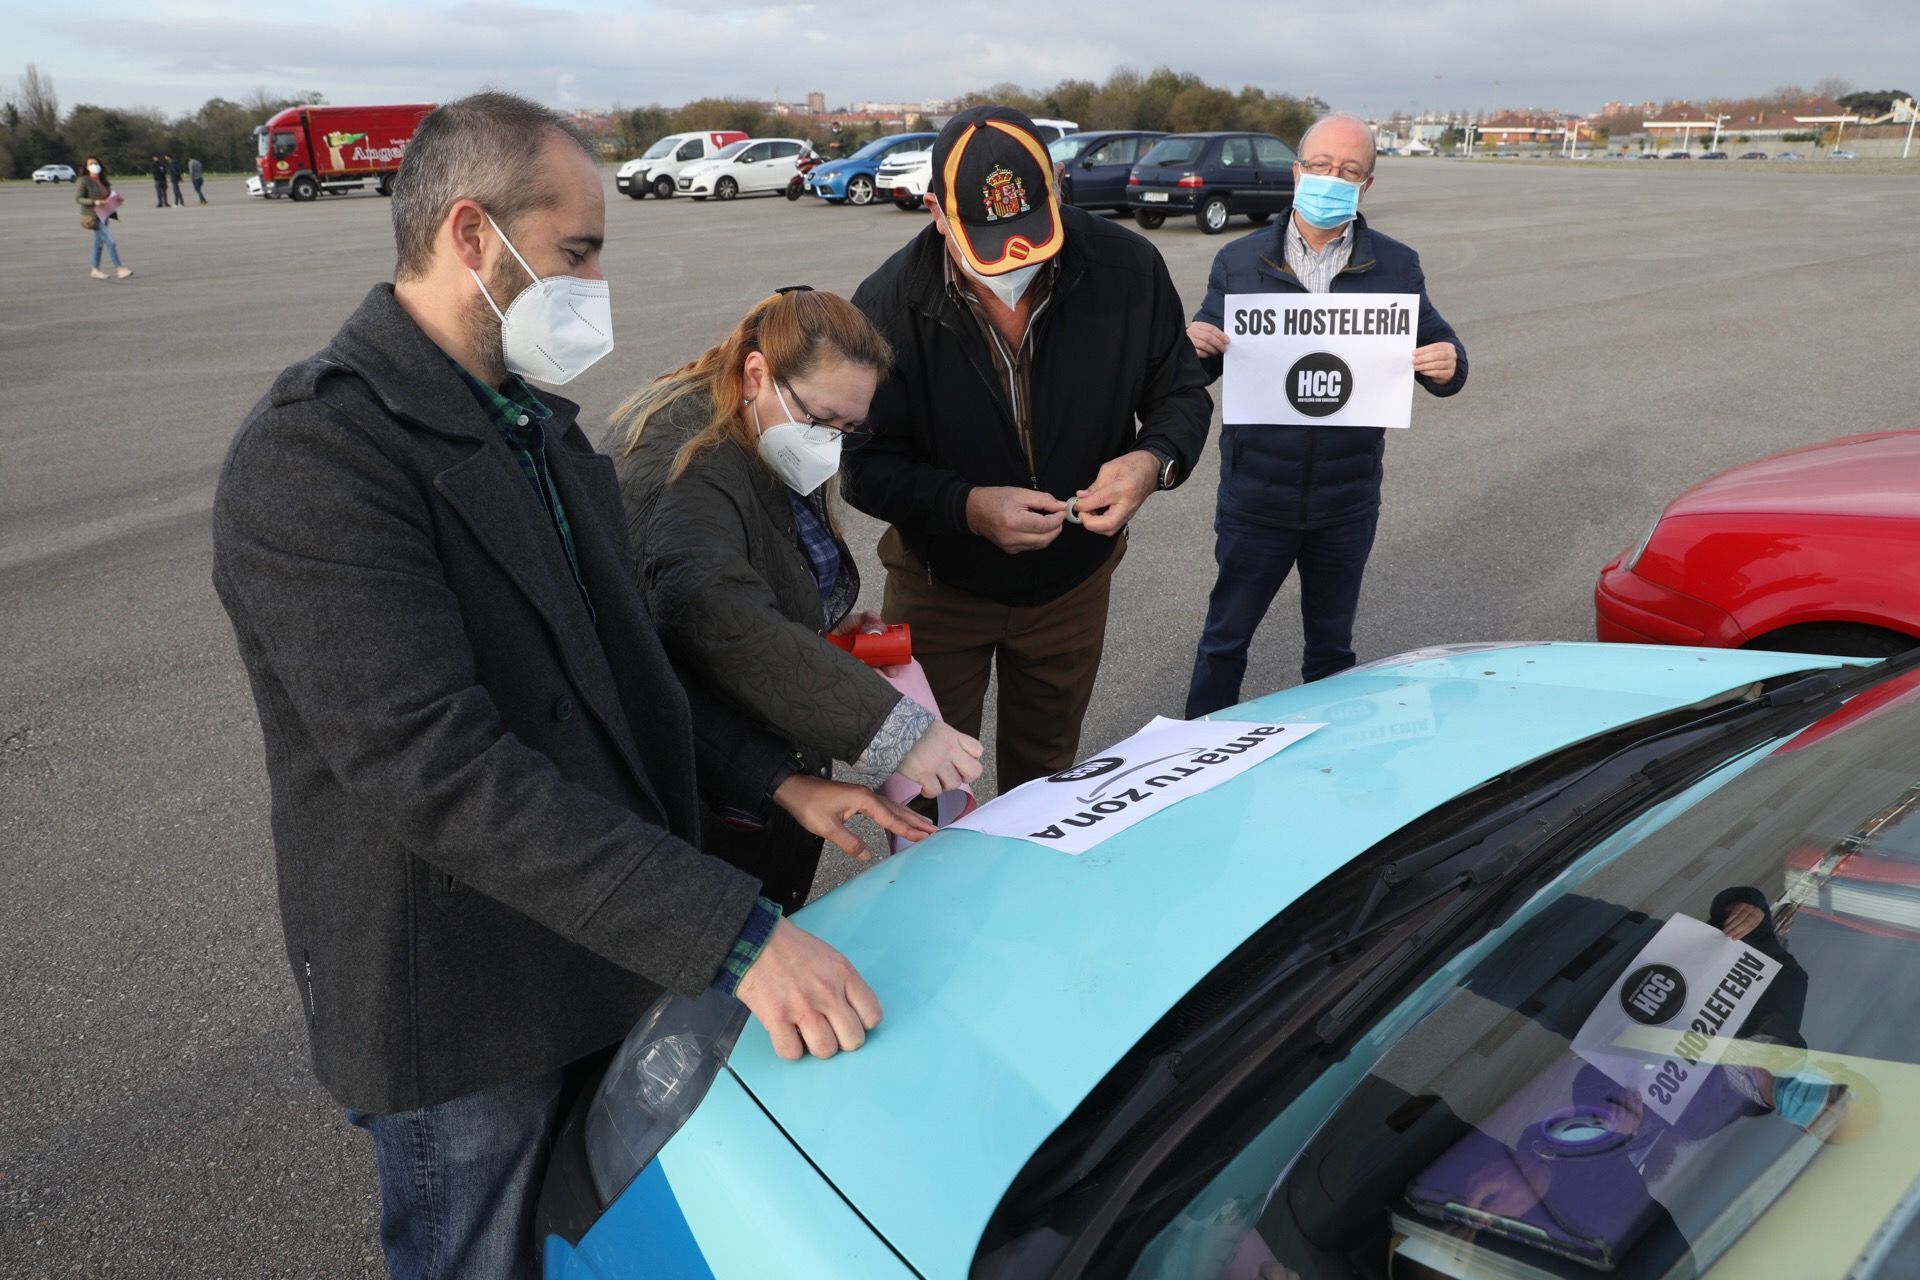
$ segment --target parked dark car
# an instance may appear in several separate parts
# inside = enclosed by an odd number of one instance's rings
[[[1742,154],[1739,158],[1742,160],[1768,160],[1768,153],[1762,151],[1750,151]]]
[[[1701,154],[1699,158],[1702,160],[1724,160],[1729,158],[1729,152],[1718,150],[1710,150]]]
[[[1690,160],[1693,158],[1691,153],[1683,150],[1666,153],[1665,159],[1670,160]]]
[[[1149,230],[1161,226],[1169,214],[1190,212],[1207,235],[1224,232],[1231,216],[1242,213],[1255,223],[1264,223],[1275,213],[1292,205],[1294,152],[1283,140],[1269,134],[1216,132],[1173,135],[1160,140],[1138,163],[1128,181],[1128,205],[1140,226]]]
[[[1088,210],[1126,210],[1128,206],[1128,179],[1136,163],[1166,134],[1159,131],[1130,131],[1122,132],[1084,132],[1065,135],[1048,146],[1059,175],[1060,194],[1065,203]]]

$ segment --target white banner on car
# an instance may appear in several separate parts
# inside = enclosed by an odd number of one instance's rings
[[[1157,717],[1137,733],[1101,753],[1050,777],[1028,782],[953,823],[952,827],[1027,840],[1078,856],[1157,812],[1227,781],[1323,727],[1320,723],[1269,724],[1240,721],[1186,721]]]
[[[1410,424],[1414,378],[1412,360],[1419,315],[1419,296],[1394,294],[1238,294],[1225,297],[1224,329],[1229,339],[1223,362],[1222,422],[1229,425],[1271,424],[1408,428]]]
[[[1677,915],[1670,919],[1627,967],[1575,1036],[1572,1050],[1623,1086],[1639,1090],[1648,1106],[1669,1123],[1675,1122],[1698,1092],[1721,1053],[1778,972],[1777,962],[1698,919]]]

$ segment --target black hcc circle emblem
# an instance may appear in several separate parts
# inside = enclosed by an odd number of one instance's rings
[[[1124,766],[1124,759],[1117,757],[1099,757],[1079,763],[1050,777],[1049,781],[1057,783],[1077,783],[1108,774]]]
[[[1665,964],[1651,964],[1634,971],[1622,986],[1620,998],[1624,1010],[1630,1018],[1644,1025],[1657,1026],[1672,1020],[1684,1007],[1686,996],[1685,981],[1677,969]]]
[[[1304,356],[1294,363],[1287,376],[1286,392],[1290,405],[1300,414],[1310,417],[1326,417],[1339,411],[1350,399],[1353,388],[1352,372],[1346,362],[1336,355],[1326,352],[1316,352]]]

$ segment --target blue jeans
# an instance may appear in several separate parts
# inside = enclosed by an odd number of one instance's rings
[[[117,245],[110,232],[107,219],[101,216],[98,220],[93,232],[92,253],[92,264],[94,269],[100,269],[103,248],[110,254],[113,265],[119,268],[122,264],[117,249]]]
[[[1236,521],[1224,511],[1217,514],[1215,555],[1218,571],[1192,673],[1185,714],[1190,720],[1240,702],[1250,642],[1282,584],[1297,563],[1299,569],[1304,642],[1302,680],[1309,683],[1355,665],[1352,635],[1364,570],[1374,539],[1378,513],[1332,526],[1305,530],[1277,529]]]
[[[529,1280],[539,1274],[533,1219],[552,1143],[559,1126],[566,1071],[562,1070],[472,1093],[437,1105],[385,1116],[347,1110],[349,1122],[368,1131],[374,1143],[382,1201],[380,1236],[391,1280]]]

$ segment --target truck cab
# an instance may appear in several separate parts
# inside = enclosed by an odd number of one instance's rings
[[[281,111],[255,130],[262,195],[272,198],[285,195],[296,202],[312,201],[322,194],[336,194],[370,187],[388,196],[413,134],[434,104],[362,107],[296,106]]]

